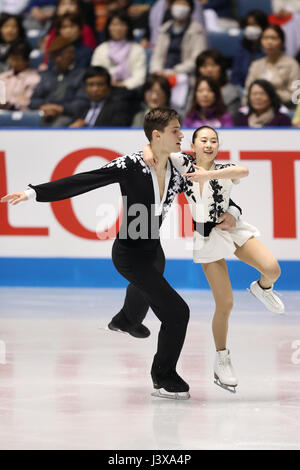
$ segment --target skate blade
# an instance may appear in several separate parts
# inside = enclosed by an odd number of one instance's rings
[[[186,400],[190,398],[190,396],[189,392],[168,392],[164,389],[163,388],[159,389],[154,389],[154,390],[151,394],[152,396],[160,398],[164,398],[178,400]]]
[[[103,327],[104,326],[99,326],[98,329],[112,333],[117,333],[128,334],[130,333],[117,329],[111,329],[107,327],[109,326]]]
[[[230,392],[235,394],[236,392],[236,386],[238,385],[232,386],[234,385],[228,385],[224,384],[217,378],[215,378],[214,383],[221,388],[222,388]]]

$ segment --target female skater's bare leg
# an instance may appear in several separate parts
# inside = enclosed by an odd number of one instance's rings
[[[239,259],[258,270],[261,274],[261,279],[260,277],[259,283],[261,287],[266,289],[272,287],[272,286],[280,276],[281,272],[280,267],[276,259],[270,250],[258,239],[253,237],[248,240],[243,246],[236,248],[235,254]]]
[[[252,282],[250,286],[250,292],[260,300],[271,312],[280,314],[284,313],[284,305],[281,300],[273,291],[273,285],[279,277],[281,273],[280,267],[276,259],[270,250],[261,242],[257,239],[253,237],[247,241],[244,245],[236,248],[235,255],[242,261],[258,270],[261,274],[261,278],[257,281]]]
[[[213,294],[215,302],[215,311],[212,324],[213,334],[217,352],[219,350],[226,349],[226,341],[228,329],[228,320],[233,304],[233,294],[225,259],[222,259],[215,262],[202,264],[202,267]]]
[[[202,264],[203,269],[212,291],[215,301],[215,311],[212,324],[214,339],[217,351],[214,366],[215,383],[229,391],[234,392],[238,382],[231,363],[230,352],[226,348],[226,344],[228,329],[228,320],[233,304],[233,296],[232,289],[225,259],[222,259],[215,262]]]

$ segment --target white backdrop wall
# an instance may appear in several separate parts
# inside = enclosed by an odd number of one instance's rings
[[[249,176],[233,189],[232,199],[243,208],[243,218],[260,229],[262,239],[280,260],[300,260],[299,226],[300,196],[300,165],[299,130],[220,130],[220,158],[245,165],[251,170]],[[95,232],[101,232],[107,224],[113,228],[120,208],[120,193],[118,185],[111,185],[75,198],[71,201],[43,205],[32,200],[14,207],[0,204],[0,258],[28,257],[33,258],[110,258],[112,240],[99,240]],[[36,184],[101,166],[119,154],[125,154],[141,149],[147,142],[142,130],[122,129],[101,130],[0,130],[0,194],[25,189],[29,183]],[[174,205],[161,232],[166,255],[169,259],[191,259],[191,248],[190,225],[186,226],[187,236],[182,236],[178,205]],[[181,149],[189,150],[192,130],[184,130],[185,138]],[[185,202],[183,195],[179,202]]]

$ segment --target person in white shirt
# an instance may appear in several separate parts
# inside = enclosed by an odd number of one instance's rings
[[[91,62],[91,66],[101,66],[107,69],[112,78],[112,86],[124,87],[128,89],[134,89],[143,85],[146,77],[146,54],[144,48],[133,40],[133,36],[130,19],[126,13],[122,11],[117,11],[112,13],[107,22],[105,32],[106,40],[96,48],[93,54]]]
[[[29,4],[30,0],[0,0],[0,13],[3,13],[2,12],[14,15],[22,14],[25,10]]]
[[[19,40],[14,43],[11,47],[8,54],[8,60],[9,70],[6,71],[0,74],[0,81],[4,83],[6,91],[6,100],[5,109],[17,110],[24,111],[28,110],[30,99],[41,78],[37,71],[29,68],[30,47],[26,42]]]

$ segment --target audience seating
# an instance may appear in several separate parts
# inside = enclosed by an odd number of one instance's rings
[[[226,58],[230,58],[234,57],[238,49],[240,42],[242,38],[242,33],[237,31],[237,34],[231,34],[228,32],[221,32],[209,31],[207,34],[209,47],[212,48],[218,49]]]
[[[249,11],[256,9],[264,11],[267,15],[271,14],[272,12],[272,5],[271,0],[238,0],[237,3],[237,9],[239,18],[242,18],[246,16]]]
[[[26,112],[14,111],[0,110],[0,127],[8,127],[12,128],[13,127],[17,128],[24,127],[41,127],[42,113],[39,111],[30,111]]]

